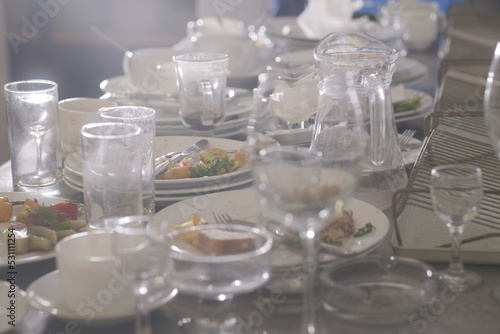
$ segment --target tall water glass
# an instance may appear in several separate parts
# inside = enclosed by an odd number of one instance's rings
[[[114,107],[103,108],[99,110],[99,114],[102,120],[106,122],[117,122],[138,125],[141,129],[142,168],[143,192],[143,204],[144,214],[149,215],[155,213],[155,177],[154,173],[155,131],[155,110],[151,108],[138,106],[118,106]]]
[[[55,82],[44,80],[30,80],[9,83],[4,86],[5,101],[8,125],[8,129],[14,191],[37,192],[57,192],[55,185],[62,179],[62,160],[60,150],[60,141],[57,115],[58,93],[58,86]]]
[[[173,58],[175,63],[179,88],[180,115],[184,125],[196,131],[206,132],[210,133],[223,122],[226,111],[226,92],[227,70],[229,59],[228,54],[204,52],[198,52],[179,55]]]
[[[143,215],[142,187],[143,189],[142,175],[141,128],[134,124],[110,123],[90,123],[83,126],[81,131],[82,137],[82,161],[85,214],[87,223],[90,228],[104,218]]]

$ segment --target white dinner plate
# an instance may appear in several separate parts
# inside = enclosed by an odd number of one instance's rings
[[[6,333],[16,328],[23,319],[27,309],[28,304],[26,297],[26,292],[18,287],[16,284],[12,285],[8,282],[4,281],[0,283],[0,305],[2,306],[0,310],[0,333]],[[6,309],[12,305],[14,306],[14,314],[12,314],[12,319],[10,316],[10,310]],[[6,279],[9,277],[5,277],[2,279]],[[8,323],[12,321],[12,324]]]
[[[111,324],[131,320],[135,315],[135,311],[133,307],[126,314],[111,314],[104,317],[98,312],[91,312],[91,308],[80,314],[70,309],[64,304],[59,283],[59,272],[56,270],[36,279],[27,289],[27,299],[30,305],[39,311],[47,313],[59,319],[67,321],[72,321],[90,326],[96,325]],[[152,289],[152,293],[146,301],[145,306],[147,310],[151,311],[163,305],[173,298],[177,293],[176,289],[162,287]]]
[[[67,201],[67,199],[59,197],[46,196],[42,196],[37,194],[18,192],[0,192],[0,197],[8,197],[12,201],[24,201],[26,198],[37,199],[39,204],[47,206]],[[52,258],[56,255],[53,249],[50,251],[37,251],[29,252],[25,254],[15,255],[15,264],[18,265],[40,261]],[[2,248],[0,256],[0,267],[4,267],[8,265],[8,261],[6,250]],[[2,222],[0,225],[0,229],[3,231],[9,224],[9,222]],[[18,210],[15,208],[14,216]]]
[[[178,225],[192,218],[195,213],[199,213],[199,215],[210,223],[215,223],[214,214],[227,214],[234,219],[257,223],[258,221],[258,212],[255,203],[255,190],[252,188],[208,194],[197,196],[180,201],[165,208],[156,213],[155,217],[168,221],[170,225]],[[375,226],[375,230],[369,234],[356,238],[349,238],[345,243],[351,251],[359,253],[371,250],[381,242],[389,232],[389,221],[386,215],[381,211],[369,204],[356,199],[352,199],[348,203],[345,208],[352,210],[356,228],[364,227],[366,223],[370,223]],[[288,266],[296,264],[301,259],[297,256],[279,254],[280,258],[279,262],[279,266]]]
[[[229,173],[221,175],[199,178],[192,178],[172,180],[155,180],[155,187],[158,189],[198,188],[213,185],[222,184],[240,175],[246,175],[251,178],[248,167]],[[155,138],[155,155],[157,156],[171,152],[178,152],[185,149],[197,141],[205,138],[193,136],[162,136]],[[75,176],[83,177],[81,161],[81,156],[77,153],[73,153],[66,158],[65,163],[66,173],[69,173],[71,183],[75,184],[77,180]],[[245,147],[245,142],[222,138],[206,138],[209,142],[209,147],[221,148],[225,150],[232,151]]]

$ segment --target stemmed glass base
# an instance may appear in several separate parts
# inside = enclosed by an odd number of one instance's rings
[[[474,290],[480,287],[483,283],[482,278],[478,274],[469,271],[465,271],[459,274],[453,273],[448,272],[450,271],[446,271],[438,274],[439,280],[449,289],[454,292],[465,292]],[[500,286],[498,292],[499,302],[500,300]]]

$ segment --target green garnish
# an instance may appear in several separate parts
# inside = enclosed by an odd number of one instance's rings
[[[231,170],[235,163],[236,162],[228,157],[221,158],[215,157],[210,158],[212,159],[204,159],[211,162],[205,166],[199,165],[190,167],[190,171],[191,173],[190,178],[196,178],[208,176],[213,176],[220,175],[223,169],[227,174]]]
[[[368,223],[363,227],[359,228],[353,233],[353,237],[358,237],[363,236],[371,232],[375,229],[375,226],[373,224],[369,223]]]
[[[334,240],[330,238],[326,237],[322,238],[321,237],[321,242],[324,243],[330,244],[336,246],[342,246],[342,242],[338,240]]]
[[[60,220],[59,215],[60,214],[57,210],[53,209],[43,206],[42,206],[35,211],[29,211],[26,217],[26,222],[36,225],[45,226],[57,231],[61,230],[72,229],[71,219]]]
[[[395,113],[399,113],[412,110],[416,110],[421,104],[422,95],[420,94],[415,94],[415,95],[407,99],[393,104],[394,112]]]

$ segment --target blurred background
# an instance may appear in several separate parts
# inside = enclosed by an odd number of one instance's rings
[[[59,84],[59,99],[79,96],[90,97],[99,97],[102,93],[98,86],[102,80],[122,74],[121,60],[124,51],[147,46],[171,46],[185,36],[187,22],[203,15],[210,14],[210,10],[217,0],[38,0],[13,0],[0,2],[0,34],[4,37],[0,46],[0,82],[1,86],[10,81],[37,78],[53,80]],[[304,0],[242,0],[238,12],[232,13],[238,16],[255,15],[251,10],[259,10],[263,3],[272,9],[271,15],[294,15],[304,7]],[[5,113],[2,93],[0,99],[0,164],[9,159]],[[365,0],[365,8],[359,13],[373,15],[387,0]],[[465,0],[460,2],[491,4],[500,1],[482,0]],[[441,0],[444,9],[456,0]]]

